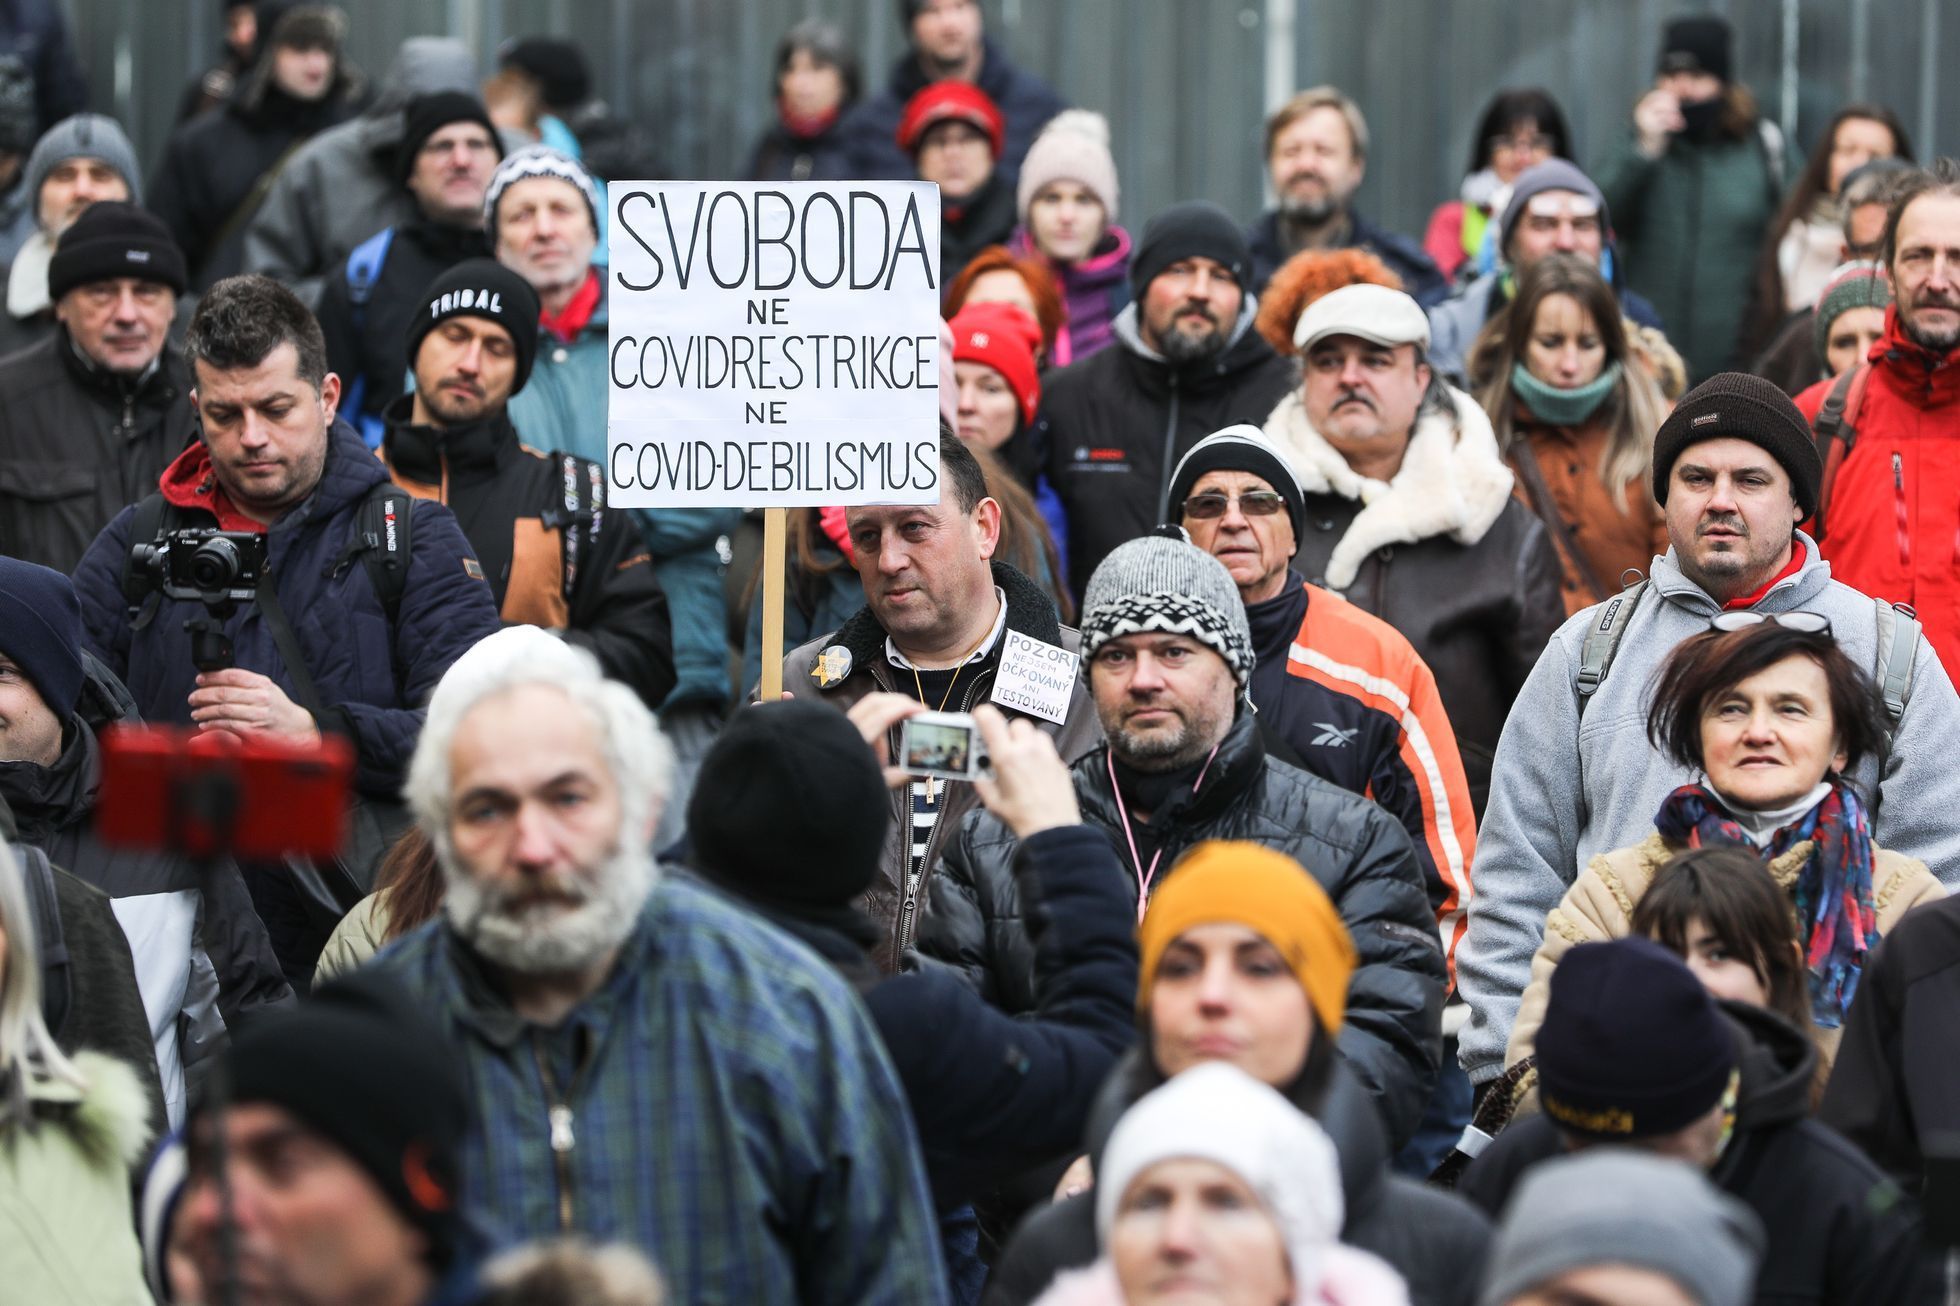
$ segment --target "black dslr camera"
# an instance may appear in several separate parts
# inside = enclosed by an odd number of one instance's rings
[[[192,638],[192,661],[202,673],[235,666],[231,639],[223,627],[240,602],[252,601],[267,567],[267,537],[261,533],[226,531],[209,528],[187,528],[163,533],[153,541],[132,545],[130,571],[142,586],[173,599],[199,601],[207,608],[207,615],[186,620],[185,626]]]

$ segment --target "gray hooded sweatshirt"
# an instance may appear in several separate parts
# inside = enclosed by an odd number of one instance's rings
[[[1653,563],[1650,588],[1627,627],[1609,671],[1581,719],[1576,681],[1584,635],[1604,607],[1598,604],[1569,618],[1555,633],[1515,701],[1499,740],[1489,801],[1474,857],[1468,932],[1457,953],[1459,988],[1472,1013],[1460,1037],[1460,1061],[1475,1083],[1500,1074],[1508,1038],[1549,913],[1594,855],[1637,843],[1651,833],[1660,804],[1673,789],[1694,779],[1649,745],[1644,729],[1658,666],[1680,641],[1705,629],[1721,606],[1678,569],[1672,549]],[[1875,844],[1924,862],[1949,889],[1960,883],[1960,771],[1951,755],[1960,740],[1960,701],[1936,654],[1922,636],[1914,658],[1907,706],[1890,752],[1872,832]],[[1854,664],[1872,670],[1877,658],[1877,615],[1874,600],[1831,577],[1814,541],[1799,532],[1807,562],[1754,605],[1762,612],[1812,611],[1829,617],[1836,639]],[[1877,761],[1867,758],[1851,775],[1863,794],[1874,794]]]

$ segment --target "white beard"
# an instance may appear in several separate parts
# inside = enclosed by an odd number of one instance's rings
[[[629,845],[614,849],[590,876],[575,884],[558,886],[561,891],[582,896],[575,907],[551,902],[512,909],[510,899],[517,895],[483,885],[464,872],[446,872],[445,916],[456,932],[486,960],[500,967],[526,975],[576,973],[590,968],[623,943],[632,932],[659,873],[647,851]]]

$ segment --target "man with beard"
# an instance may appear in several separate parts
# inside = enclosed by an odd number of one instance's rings
[[[1410,1137],[1432,1093],[1440,1051],[1445,962],[1412,845],[1400,825],[1376,804],[1268,755],[1247,694],[1254,658],[1245,608],[1232,576],[1216,558],[1184,540],[1155,535],[1126,543],[1105,558],[1085,590],[1082,637],[1086,676],[1107,742],[1070,768],[1084,824],[1100,827],[1118,848],[1139,919],[1151,890],[1173,875],[1185,851],[1207,840],[1247,840],[1293,857],[1320,882],[1354,938],[1359,957],[1338,1046],[1372,1094],[1397,1149]],[[1019,840],[998,817],[980,811],[966,818],[934,881],[920,949],[963,970],[987,1000],[1011,1013],[1034,1009],[1035,954],[1013,868]]]
[[[1043,125],[1068,103],[1042,80],[1012,63],[1005,49],[984,35],[985,16],[979,0],[898,0],[898,11],[909,43],[892,70],[887,85],[848,113],[838,125],[837,136],[848,162],[845,177],[901,179],[914,176],[913,161],[899,142],[899,127],[907,104],[930,83],[953,80],[973,85],[997,106],[1004,121],[1004,143],[996,153],[1001,172],[1013,177]]]
[[[1206,201],[1176,204],[1150,219],[1136,248],[1130,275],[1135,298],[1114,320],[1116,345],[1046,377],[1035,438],[1046,459],[1046,475],[1067,510],[1069,586],[1078,595],[1109,551],[1169,519],[1172,472],[1183,455],[1211,432],[1240,423],[1260,426],[1293,384],[1294,368],[1253,329],[1257,302],[1246,289],[1251,261],[1242,233],[1224,210]]]
[[[1261,292],[1281,265],[1302,250],[1358,248],[1378,256],[1401,280],[1404,288],[1426,308],[1441,302],[1448,294],[1447,282],[1417,241],[1366,222],[1352,207],[1352,198],[1363,181],[1369,144],[1368,127],[1358,105],[1336,87],[1323,85],[1300,92],[1271,115],[1265,126],[1265,146],[1269,180],[1279,202],[1251,225],[1246,234],[1253,261],[1249,290]]]
[[[1834,379],[1817,383],[1797,398],[1798,406],[1830,444],[1815,524],[1818,544],[1838,580],[1879,598],[1913,606],[1943,663],[1960,664],[1960,563],[1951,543],[1960,531],[1960,480],[1952,454],[1960,445],[1960,167],[1953,159],[1943,159],[1899,183],[1880,251],[1895,296],[1882,335],[1864,362]]]
[[[1518,695],[1500,737],[1473,866],[1469,929],[1457,953],[1457,978],[1472,1015],[1460,1038],[1462,1064],[1475,1084],[1495,1079],[1550,911],[1595,854],[1646,838],[1665,797],[1693,777],[1643,742],[1656,669],[1682,640],[1705,630],[1722,613],[1822,615],[1847,656],[1899,691],[1897,716],[1887,722],[1890,752],[1853,767],[1846,778],[1872,797],[1871,842],[1924,862],[1949,888],[1960,881],[1960,778],[1947,760],[1960,725],[1960,701],[1931,644],[1897,624],[1895,610],[1839,581],[1812,538],[1796,527],[1814,512],[1822,468],[1813,436],[1789,398],[1767,380],[1724,372],[1688,392],[1662,425],[1654,444],[1653,491],[1665,515],[1672,546],[1637,589],[1572,615],[1558,628]]]
[[[513,626],[485,640],[459,659],[434,692],[406,788],[419,825],[432,842],[446,889],[443,924],[411,935],[375,964],[401,978],[461,1048],[476,1118],[463,1142],[461,1201],[517,1239],[573,1234],[632,1242],[657,1260],[677,1301],[942,1303],[946,1297],[929,1194],[901,1088],[872,1024],[843,981],[812,954],[696,881],[662,875],[646,848],[668,794],[672,755],[644,703],[623,685],[604,679],[590,655],[536,629]]]
[[[491,259],[461,262],[428,286],[407,339],[407,363],[416,387],[387,408],[381,456],[394,482],[418,498],[437,500],[455,511],[506,623],[527,623],[560,632],[567,641],[592,651],[607,674],[630,685],[653,707],[674,687],[670,622],[665,598],[637,530],[622,514],[607,510],[605,478],[599,464],[569,453],[545,453],[523,442],[507,411],[508,400],[525,387],[537,351],[539,300],[528,281]]]

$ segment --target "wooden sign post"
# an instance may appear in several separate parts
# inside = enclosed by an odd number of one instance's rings
[[[761,700],[780,698],[788,508],[921,504],[939,501],[939,189],[924,182],[782,183],[610,182],[609,315],[608,500],[617,508],[763,507]]]

